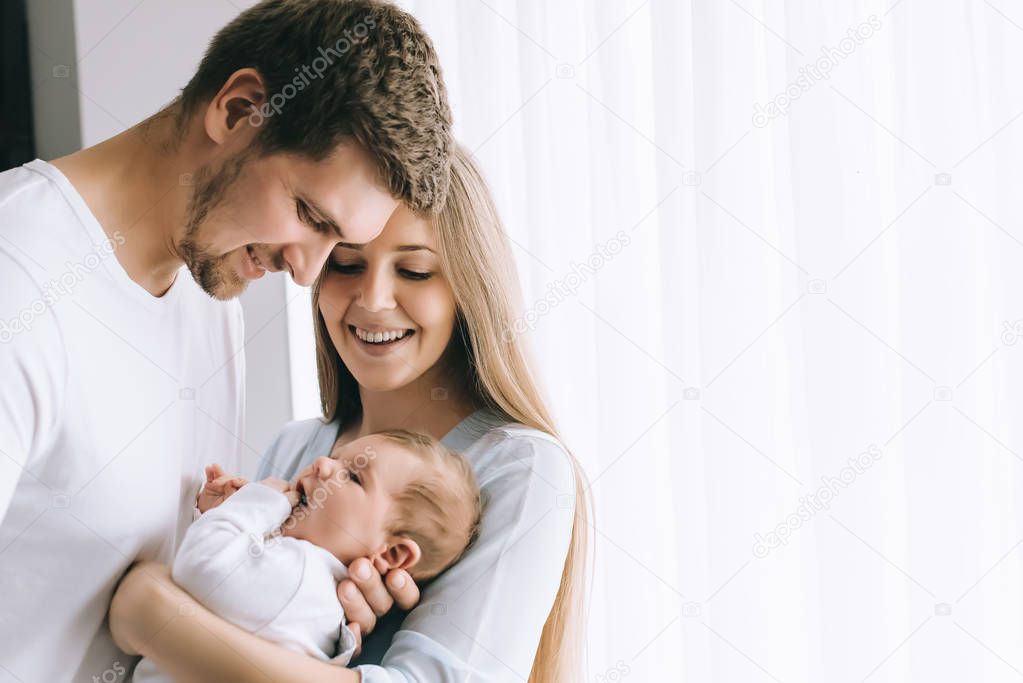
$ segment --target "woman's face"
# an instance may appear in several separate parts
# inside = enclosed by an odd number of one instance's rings
[[[390,391],[410,384],[438,362],[451,338],[456,318],[456,305],[451,287],[440,271],[440,263],[432,228],[428,222],[416,216],[401,204],[377,238],[365,245],[338,244],[327,261],[327,271],[321,283],[318,306],[331,339],[344,363],[363,389],[373,391]]]

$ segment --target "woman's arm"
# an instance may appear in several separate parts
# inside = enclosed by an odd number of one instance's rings
[[[361,676],[358,671],[329,664],[279,646],[251,634],[211,613],[171,580],[169,567],[154,563],[140,563],[124,577],[113,598],[110,610],[110,627],[116,643],[125,652],[142,655],[151,660],[164,672],[176,680],[191,681],[216,681],[220,683],[248,683],[254,681],[295,682],[361,683]]]

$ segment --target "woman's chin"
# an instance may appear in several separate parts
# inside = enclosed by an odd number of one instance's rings
[[[400,389],[409,383],[409,378],[405,372],[393,372],[367,371],[357,372],[353,370],[352,373],[362,390],[374,393],[380,393],[394,391]]]

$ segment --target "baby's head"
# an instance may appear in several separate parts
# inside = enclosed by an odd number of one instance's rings
[[[308,541],[331,552],[345,565],[360,557],[369,557],[379,572],[402,567],[417,581],[429,580],[458,560],[477,532],[480,514],[480,496],[471,465],[461,456],[427,435],[401,430],[389,430],[369,435],[334,449],[329,457],[320,457],[298,475],[295,484],[303,499],[283,526],[283,534]]]

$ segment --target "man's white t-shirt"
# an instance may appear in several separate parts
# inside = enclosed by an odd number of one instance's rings
[[[244,341],[241,305],[215,301],[202,291],[183,267],[169,291],[157,298],[130,279],[116,258],[116,249],[132,239],[131,228],[108,236],[68,180],[54,166],[38,160],[0,174],[0,682],[119,681],[133,661],[114,646],[105,618],[116,583],[134,560],[147,559],[169,563],[189,522],[205,464],[219,461],[229,473],[239,471],[243,433]]]

